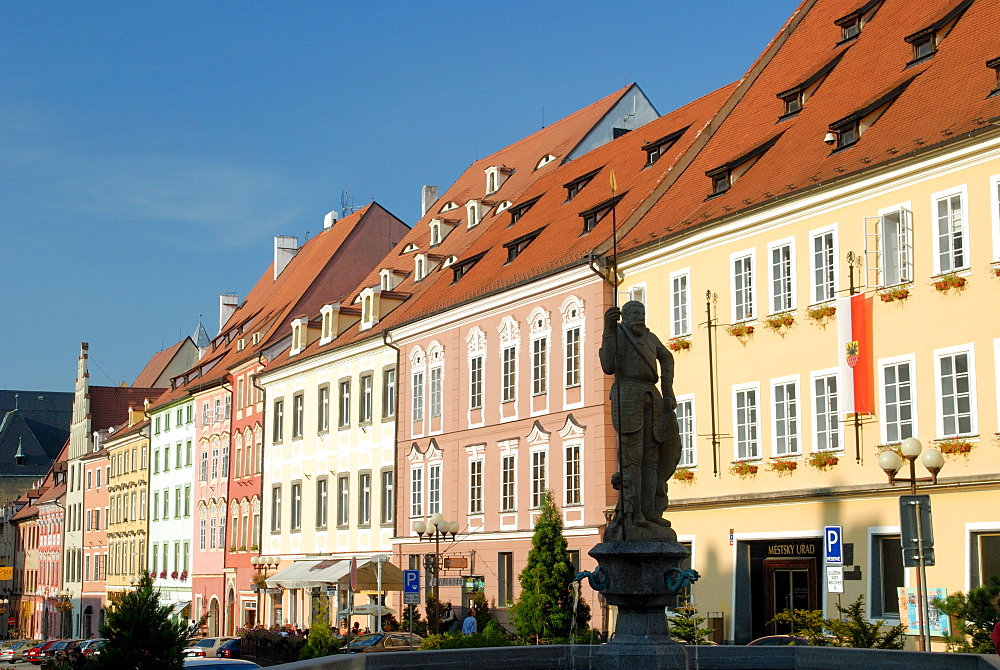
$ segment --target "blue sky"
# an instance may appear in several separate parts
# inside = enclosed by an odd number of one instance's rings
[[[418,219],[421,185],[448,186],[470,163],[634,81],[662,114],[740,77],[798,5],[792,0],[714,4],[668,0],[629,3],[555,2],[77,2],[11,0],[0,5],[0,279],[3,283],[0,331],[0,389],[72,390],[80,341],[90,342],[92,384],[130,383],[151,355],[192,332],[201,314],[211,336],[218,331],[218,294],[229,291],[244,296],[269,263],[273,236],[314,234],[348,188],[352,206],[362,206],[374,199],[410,225]]]

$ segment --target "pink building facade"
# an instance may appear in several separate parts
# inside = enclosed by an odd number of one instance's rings
[[[549,489],[561,512],[571,557],[579,568],[592,569],[595,563],[585,553],[599,541],[608,509],[614,505],[608,481],[614,469],[614,435],[605,409],[610,383],[601,372],[597,353],[601,342],[604,305],[610,300],[610,290],[586,268],[567,272],[562,289],[522,295],[514,301],[509,294],[451,311],[438,330],[421,332],[427,321],[393,331],[400,352],[400,379],[399,440],[398,552],[402,564],[423,565],[418,556],[433,552],[433,545],[419,539],[412,526],[438,512],[459,525],[458,539],[442,544],[443,563],[440,599],[465,606],[472,594],[458,578],[470,575],[484,576],[486,598],[502,610],[518,597],[517,577],[525,563],[542,494]]]
[[[232,395],[226,384],[218,383],[193,394],[196,419],[194,503],[194,548],[192,552],[192,587],[194,600],[192,618],[196,619],[207,614],[207,635],[212,636],[221,634],[226,628],[223,608],[225,588],[224,570],[226,553],[231,435]]]
[[[60,594],[63,587],[62,570],[63,538],[65,482],[50,487],[39,499],[37,504],[38,578],[36,594],[36,609],[40,618],[38,630],[43,638],[61,637],[69,634],[69,624],[71,613],[63,610],[70,604],[63,604]],[[55,467],[57,472],[61,469],[60,477],[65,474],[65,462],[58,462]]]

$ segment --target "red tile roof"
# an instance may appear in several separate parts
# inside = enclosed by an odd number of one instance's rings
[[[190,338],[186,338],[168,348],[153,355],[152,357],[133,383],[132,386],[137,387],[152,387],[162,375],[181,348]]]
[[[1000,1],[976,0],[939,44],[934,56],[911,65],[913,50],[904,38],[932,24],[957,5],[957,0],[938,0],[916,3],[905,0],[886,0],[858,37],[840,45],[841,29],[833,23],[857,5],[837,0],[815,1],[690,167],[626,237],[621,248],[636,248],[690,227],[717,220],[870,171],[978,132],[994,130],[988,120],[1000,114],[1000,97],[987,97],[996,85],[996,74],[984,64],[1000,54]],[[834,151],[823,140],[832,123],[852,115],[908,81],[909,85],[853,146]],[[782,132],[781,137],[726,193],[710,198],[711,179],[704,174]],[[820,69],[839,53],[844,55],[797,114],[780,122],[785,103],[776,97]]]
[[[89,390],[91,407],[91,424],[94,430],[104,429],[121,424],[127,420],[129,407],[138,408],[142,407],[147,398],[152,404],[164,393],[164,389],[154,388],[117,387],[91,386]]]
[[[340,335],[333,344],[320,347],[317,342],[293,358],[300,360],[331,346],[340,346],[361,339],[378,336],[385,328],[406,318],[410,304],[433,287],[435,295],[442,283],[441,277],[452,277],[451,269],[439,269],[419,281],[413,273],[414,257],[417,253],[427,254],[429,258],[465,258],[471,248],[477,248],[478,240],[494,228],[497,221],[507,221],[508,213],[496,213],[499,204],[506,201],[517,203],[525,200],[525,192],[540,180],[560,170],[562,162],[615,105],[638,88],[630,85],[491,155],[475,162],[447,189],[400,243],[348,298],[347,304],[353,303],[364,288],[380,285],[380,271],[386,269],[403,278],[393,293],[409,295],[411,299],[399,307],[373,329],[361,332],[357,325]],[[509,176],[495,193],[486,193],[486,168],[502,165]],[[456,225],[440,244],[431,246],[431,223],[435,218],[449,221]],[[468,228],[466,202],[479,199],[483,204],[480,224]],[[270,363],[269,370],[286,363],[290,358],[287,351]],[[545,155],[553,155],[556,159],[538,168],[538,163]],[[440,210],[450,202],[459,206],[444,213]],[[590,155],[593,151],[571,161],[570,166]],[[630,134],[644,132],[645,125]],[[403,251],[412,246],[416,251]]]

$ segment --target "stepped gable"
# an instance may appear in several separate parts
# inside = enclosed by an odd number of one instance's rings
[[[583,261],[595,247],[612,237],[614,220],[621,224],[648,198],[651,191],[667,177],[731,94],[737,84],[730,84],[649,123],[560,167],[531,186],[510,210],[515,211],[524,202],[531,206],[514,223],[512,213],[501,214],[499,222],[475,242],[455,265],[459,266],[468,259],[479,259],[456,281],[454,271],[447,268],[438,271],[434,289],[426,293],[409,308],[406,320],[415,319],[491,292],[505,290],[518,283],[535,280],[540,276]],[[591,230],[585,232],[585,214],[605,210],[612,200],[610,177],[612,170],[616,176],[615,213],[604,215]],[[520,251],[510,248],[537,231],[541,231]],[[589,180],[570,200],[568,185],[577,186],[582,178]],[[649,151],[658,150],[659,158],[650,164]],[[515,259],[509,260],[512,252],[518,253]]]
[[[419,280],[414,274],[415,254],[427,254],[428,258],[441,264],[452,258],[463,258],[470,247],[493,226],[506,224],[509,213],[496,211],[501,203],[517,203],[534,183],[557,170],[567,157],[608,113],[631,93],[641,93],[634,83],[485,158],[476,161],[443,193],[395,248],[341,304],[351,306],[358,302],[360,294],[366,288],[379,286],[381,270],[388,270],[403,280],[392,289],[395,296],[406,301],[372,328],[361,331],[357,323],[331,342],[321,347],[317,341],[292,358],[297,361],[336,346],[381,335],[385,328],[402,321],[412,301],[453,273],[448,269],[433,271]],[[487,193],[486,169],[494,166],[503,167],[507,178],[494,193]],[[435,219],[447,221],[451,231],[437,244],[431,246],[431,226]],[[470,200],[479,200],[482,205],[479,224],[469,227],[466,205]],[[271,370],[290,361],[288,351],[284,351],[268,365]],[[545,156],[553,156],[555,160],[539,165]],[[314,316],[320,313],[318,309],[307,314]],[[641,131],[643,126],[628,135]]]
[[[304,243],[276,279],[273,275],[274,267],[272,262],[247,296],[227,321],[222,331],[212,340],[208,355],[186,375],[178,379],[183,390],[175,389],[158,406],[177,399],[180,395],[216,384],[227,376],[230,369],[252,359],[256,359],[277,342],[290,336],[290,322],[301,315],[317,313],[323,304],[337,301],[355,288],[357,274],[344,271],[341,262],[355,262],[355,240],[359,238],[365,226],[383,226],[388,240],[396,231],[406,225],[378,204],[373,202],[325,229]],[[253,344],[253,333],[260,333],[259,343]],[[237,345],[241,337],[244,341],[242,349]]]
[[[990,96],[997,86],[997,73],[985,63],[1000,56],[1000,4],[997,0],[909,2],[905,0],[884,0],[855,38],[843,42],[842,28],[834,22],[867,3],[818,0],[804,3],[801,20],[763,69],[688,170],[626,237],[621,248],[638,248],[674,233],[727,217],[881,168],[992,128],[991,120],[1000,115],[1000,96]],[[776,141],[725,192],[712,196],[712,178],[705,173],[721,168],[776,137]],[[880,108],[885,110],[854,144],[839,149],[823,140],[833,125]],[[805,81],[840,54],[840,58],[798,112],[782,118],[786,104],[776,96]],[[951,18],[952,26],[931,56],[916,60],[911,36]]]

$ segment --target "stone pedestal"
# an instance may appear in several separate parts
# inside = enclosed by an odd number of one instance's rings
[[[618,606],[618,615],[614,637],[608,644],[591,652],[595,668],[654,668],[658,670],[678,669],[686,667],[683,645],[676,642],[669,636],[664,611],[666,606],[675,604],[676,594],[692,578],[697,579],[696,573],[687,573],[687,582],[679,567],[681,561],[690,555],[689,549],[676,542],[603,542],[588,553],[599,563],[599,568],[590,579],[591,586],[603,594],[608,604]]]

